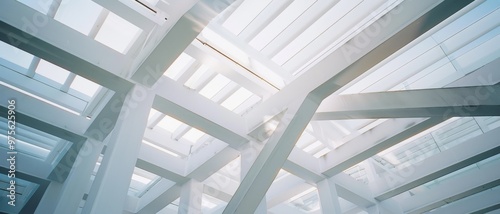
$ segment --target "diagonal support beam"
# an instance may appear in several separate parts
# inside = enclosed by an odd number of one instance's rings
[[[320,102],[312,100],[310,97],[307,97],[292,108],[288,109],[278,126],[258,156],[232,198],[223,212],[224,214],[231,213],[253,213],[259,204],[292,150],[295,144],[316,110]]]
[[[499,160],[486,164],[480,168],[473,168],[468,171],[464,172],[459,176],[455,176],[443,181],[438,185],[428,190],[405,199],[400,202],[400,204],[403,209],[404,213],[408,213],[412,214],[421,213],[440,207],[466,197],[500,185],[500,172],[498,169],[500,165]]]
[[[424,160],[418,165],[412,165],[399,171],[389,172],[376,181],[373,185],[377,200],[385,200],[433,180],[462,168],[500,153],[500,144],[497,142],[500,137],[500,127],[486,133],[471,139],[459,145],[448,150],[443,151],[439,154]]]
[[[298,80],[293,82],[274,95],[272,99],[267,100],[248,113],[246,117],[250,127],[254,127],[261,123],[262,118],[266,115],[270,115],[274,111],[283,109],[297,97],[303,96],[311,92],[322,99],[327,97],[371,68],[424,34],[444,20],[452,15],[472,2],[471,0],[454,1],[446,0],[441,3],[434,1],[429,1],[405,1],[401,3],[398,9],[392,10],[387,14],[386,18],[378,20],[369,27],[354,37],[348,42],[308,70],[308,78]],[[381,29],[378,34],[373,34],[370,29]]]
[[[481,213],[486,213],[493,210],[486,211],[487,208],[494,207],[500,205],[500,197],[498,197],[500,194],[500,188],[496,188],[484,191],[460,200],[460,201],[455,202],[443,207],[438,208],[429,212],[431,214],[437,214],[460,213],[474,213],[472,212]]]
[[[323,169],[324,169],[323,174],[329,177],[336,175],[356,164],[361,162],[386,149],[410,137],[444,121],[447,118],[437,118],[423,119],[411,118],[409,119],[398,119],[388,120],[350,141],[326,155],[324,160],[323,158],[320,163]]]
[[[157,82],[164,73],[198,35],[208,23],[211,20],[219,13],[231,4],[234,0],[217,1],[209,0],[202,0],[197,3],[183,16],[179,19],[168,33],[161,40],[149,55],[142,63],[137,70],[132,76],[132,79],[147,86],[152,86]]]
[[[332,96],[324,100],[313,119],[320,120],[356,119],[377,118],[387,118],[440,117],[444,115],[445,117],[464,116],[499,116],[500,98],[500,86],[496,85],[492,86],[482,86],[416,90],[387,92],[369,93],[348,95]]]
[[[140,210],[137,213],[141,214],[156,213],[160,211],[167,205],[171,203],[176,200],[180,196],[181,190],[182,189],[180,184],[176,184],[170,188]]]
[[[165,77],[160,80],[165,82],[154,89],[157,96],[152,107],[163,113],[171,116],[214,137],[226,142],[232,147],[237,149],[249,140],[242,136],[246,136],[246,129],[241,122],[241,117],[204,97],[194,91],[189,90],[168,78]]]
[[[119,76],[126,70],[131,61],[131,59],[98,42],[63,24],[54,19],[49,18],[45,15],[17,1],[4,1],[0,10],[0,40],[13,46],[50,62],[96,83],[103,86],[109,87],[110,90],[125,92],[132,88],[132,83],[124,79]],[[64,37],[64,40],[56,39]]]

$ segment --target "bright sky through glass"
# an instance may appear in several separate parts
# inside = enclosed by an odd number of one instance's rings
[[[44,60],[40,60],[40,61],[36,70],[36,74],[43,76],[60,84],[64,84],[70,73],[70,72]]]
[[[100,5],[97,4],[92,1],[70,0],[62,0],[61,4],[56,13],[55,19],[64,24],[80,32],[87,36],[95,24],[96,20],[103,9]]]
[[[91,98],[96,94],[100,87],[101,86],[91,81],[80,76],[76,76],[71,85],[70,88],[80,92],[86,95],[90,98]]]
[[[135,42],[136,38],[142,30],[136,26],[127,21],[122,18],[111,12],[110,12],[107,17],[99,31],[95,39],[96,40],[112,48],[121,53],[126,53],[131,44]]]

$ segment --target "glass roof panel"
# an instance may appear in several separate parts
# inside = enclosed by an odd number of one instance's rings
[[[296,0],[291,3],[288,7],[261,31],[255,38],[251,40],[249,44],[258,50],[261,50],[270,42],[282,31],[289,25],[299,16],[310,6],[314,3],[314,1],[306,0]]]
[[[401,168],[406,167],[412,164],[415,164],[443,151],[449,149],[483,133],[478,124],[475,118],[466,117],[462,118],[453,118],[416,135],[394,146],[383,151],[378,154],[383,160],[376,158],[374,159],[385,165],[386,162],[390,163],[392,167]]]
[[[196,143],[199,139],[205,135],[205,133],[195,128],[192,128],[184,134],[182,138],[183,138],[193,143]]]
[[[100,5],[97,4],[92,1],[82,1],[66,0],[62,0],[62,1],[56,13],[54,18],[60,22],[80,32],[85,35],[88,35],[91,30],[96,22],[99,15],[103,9]]]
[[[187,81],[184,85],[192,89],[196,89],[200,82],[201,82],[203,75],[204,77],[206,73],[209,72],[209,68],[207,65],[203,65],[199,67],[195,72]]]
[[[101,86],[91,81],[80,76],[76,76],[71,85],[70,88],[77,91],[82,93],[90,98],[92,98],[97,92],[101,87]]]
[[[138,36],[143,30],[120,17],[114,13],[110,12],[101,27],[95,38],[95,40],[100,42],[117,51],[121,53],[126,53],[131,45],[136,40]]]
[[[231,15],[222,25],[231,32],[237,36],[244,28],[250,24],[253,20],[272,0],[260,0],[258,1],[244,1]]]
[[[159,122],[157,126],[170,132],[171,133],[175,132],[176,129],[180,127],[183,123],[167,115],[165,115],[165,117]]]
[[[174,80],[177,80],[180,76],[190,65],[194,63],[195,59],[189,55],[183,52],[173,63],[164,73],[163,75],[168,77]]]
[[[230,80],[223,75],[219,74],[217,74],[199,93],[204,96],[210,99],[214,96],[228,84],[229,84]]]
[[[252,96],[252,93],[246,89],[242,87],[239,89],[223,102],[221,105],[226,108],[232,111],[233,110],[243,103],[246,100]]]
[[[36,69],[36,74],[40,75],[47,78],[60,84],[64,84],[70,73],[70,72],[44,60],[40,60],[40,61]]]
[[[4,41],[0,41],[0,58],[1,58],[27,69],[29,68],[34,56],[26,52],[8,44],[3,42]],[[2,65],[5,63],[1,63]]]

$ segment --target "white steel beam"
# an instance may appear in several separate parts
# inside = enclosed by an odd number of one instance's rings
[[[438,185],[428,190],[405,199],[400,202],[400,204],[404,212],[412,214],[421,213],[437,208],[476,193],[498,186],[500,183],[500,171],[496,169],[500,167],[500,162],[496,161],[495,162],[489,163],[480,168],[474,168],[469,171],[465,172],[459,176],[455,176],[443,181]]]
[[[90,139],[85,142],[81,151],[74,154],[73,158],[74,158],[76,162],[70,169],[67,179],[63,182],[51,182],[35,212],[36,213],[76,213],[81,201],[81,200],[87,189],[88,183],[90,183],[91,176],[98,158],[101,153],[104,143]]]
[[[429,89],[385,92],[332,96],[324,100],[313,119],[320,120],[355,119],[382,118],[410,118],[417,117],[421,118],[428,117],[481,116],[499,116],[500,98],[500,86],[477,86],[453,88]]]
[[[241,86],[258,95],[264,97],[268,97],[277,90],[257,77],[253,75],[246,70],[229,59],[221,54],[200,42],[195,41],[183,51],[187,54],[191,56],[201,63],[205,64],[210,66],[211,70],[215,71],[222,74],[229,79],[237,83]]]
[[[347,200],[356,205],[364,208],[372,206],[376,204],[376,202],[372,195],[372,193],[367,185],[356,180],[348,175],[344,173],[340,173],[330,178],[335,183],[337,192],[339,196],[346,200]]]
[[[186,177],[193,178],[202,181],[208,178],[215,172],[219,170],[233,160],[238,157],[240,153],[236,150],[228,146],[224,143],[220,141],[216,140],[206,147],[209,148],[203,148],[198,153],[194,154],[189,157],[188,164],[186,168]]]
[[[437,6],[438,1],[404,1],[395,12],[389,11],[387,17],[377,21],[356,36],[349,42],[332,53],[307,71],[308,78],[300,79],[293,82],[269,99],[257,106],[246,115],[250,127],[254,127],[259,124],[264,116],[272,114],[276,109],[281,110],[297,97],[301,97],[311,92],[322,99],[327,97],[386,58],[422,35],[445,19],[471,2],[470,0],[466,0],[457,2],[447,0]],[[378,34],[373,34],[372,29],[380,29]],[[386,22],[389,17],[390,22]]]
[[[319,160],[308,154],[299,148],[294,147],[288,158],[283,165],[283,169],[301,178],[310,183],[316,183],[326,178],[321,173],[319,166]]]
[[[326,214],[327,213],[338,214],[342,213],[339,201],[339,197],[338,195],[336,186],[332,178],[329,179],[325,179],[317,183],[317,187],[320,200],[320,202],[322,213]]]
[[[292,150],[296,142],[307,125],[319,104],[317,100],[313,100],[308,96],[293,106],[287,111],[276,129],[259,154],[231,200],[230,200],[223,213],[243,213],[254,212],[259,204]]]
[[[313,187],[312,185],[306,182],[302,179],[296,176],[291,175],[287,175],[287,176],[277,181],[273,182],[266,195],[268,210],[290,199],[291,196],[297,195]]]
[[[0,10],[0,40],[13,46],[32,54],[101,85],[115,91],[127,92],[132,86],[132,83],[120,77],[123,72],[126,71],[131,62],[131,59],[63,24],[53,19],[49,18],[45,15],[17,1],[4,1]],[[58,39],[62,37],[66,38],[64,40]]]
[[[177,157],[172,156],[146,144],[142,143],[140,147],[137,163],[136,162],[137,167],[153,173],[160,176],[176,182],[184,181],[184,171],[187,164],[185,160]]]
[[[373,185],[374,191],[377,200],[384,200],[392,197],[433,180],[464,167],[472,164],[500,153],[500,144],[497,143],[500,136],[500,127],[486,133],[468,140],[468,141],[423,160],[417,165],[412,165],[406,168],[395,171],[386,172],[389,174],[382,175]]]
[[[305,31],[309,27],[321,17],[327,11],[334,6],[340,1],[336,0],[333,1],[329,0],[318,0],[311,6],[300,16],[279,34],[268,44],[262,49],[262,54],[269,56],[274,56],[280,50],[281,50],[295,38]],[[247,41],[250,41],[249,34],[244,30],[240,35],[245,39],[249,38]],[[308,14],[310,14],[317,14],[314,16]],[[264,26],[268,26],[265,23]],[[250,28],[253,25],[249,25]]]
[[[293,75],[268,57],[249,45],[248,42],[241,41],[242,39],[230,32],[224,27],[220,25],[215,24],[211,24],[207,27],[213,30],[225,38],[230,42],[238,47],[242,51],[248,54],[248,58],[250,59],[248,63],[241,63],[246,66],[251,70],[257,69],[252,64],[252,60],[255,60],[261,63],[270,70],[275,73],[283,79],[285,83],[289,83],[293,79]],[[287,0],[282,0],[280,1],[272,1],[267,7],[272,7],[274,3],[281,4],[289,4],[293,1]],[[263,16],[262,12],[260,15],[255,18],[259,19]],[[271,93],[276,89],[271,89]],[[265,28],[265,25],[261,26]],[[211,52],[215,55],[216,53]],[[252,25],[253,21],[250,25]]]
[[[131,179],[142,142],[144,131],[147,126],[147,120],[155,97],[152,90],[149,90],[142,86],[136,85],[127,95],[124,99],[124,103],[117,121],[117,124],[113,131],[101,164],[89,193],[87,201],[83,209],[83,213],[119,213],[123,211]]]
[[[171,187],[159,196],[145,206],[136,213],[143,214],[145,214],[156,213],[163,209],[166,206],[174,201],[178,198],[180,197],[181,189],[182,189],[181,185],[177,184]]]
[[[91,122],[83,117],[54,106],[48,103],[8,87],[0,84],[0,99],[5,101],[0,104],[3,108],[7,100],[15,98],[17,104],[16,107],[16,113],[20,113],[32,118],[51,124],[55,127],[62,128],[59,130],[46,130],[45,132],[58,136],[59,135],[64,135],[64,132],[71,132],[82,135]],[[37,129],[45,129],[42,125],[41,127],[33,127]],[[67,121],[72,121],[72,123],[68,123]],[[59,115],[56,117],[52,116],[54,115]],[[36,106],[36,109],[31,107]],[[7,112],[6,110],[1,112]]]
[[[178,210],[178,214],[196,214],[201,213],[202,203],[202,198],[203,194],[204,184],[200,182],[193,179],[190,179],[190,180],[183,184],[181,188],[180,199]]]
[[[160,80],[165,82],[154,89],[157,94],[153,107],[157,110],[163,113],[179,120],[206,133],[227,143],[232,147],[237,149],[249,140],[242,136],[246,136],[246,127],[241,122],[242,118],[233,112],[228,110],[197,93],[182,86],[168,78],[164,77]]]
[[[492,189],[481,192],[459,200],[447,205],[433,210],[428,213],[431,214],[439,214],[460,213],[472,213],[490,207],[500,204],[500,197],[498,197],[500,194],[500,188],[497,187]],[[485,211],[481,213],[486,213]]]
[[[212,19],[219,13],[232,3],[235,0],[201,0],[195,4],[192,8],[175,23],[169,31],[153,49],[132,76],[132,79],[147,86],[151,86],[155,84],[175,60],[191,43],[208,23]]]
[[[410,119],[394,119],[388,120],[339,147],[324,156],[326,157],[320,161],[320,165],[323,170],[323,174],[330,177],[342,172],[352,166],[363,161],[384,150],[420,132],[440,123],[447,118],[438,118],[422,119],[412,118]]]
[[[157,24],[152,21],[154,15],[151,13],[149,18],[148,16],[139,12],[124,4],[118,0],[92,0],[96,3],[131,23],[147,32],[149,32]]]

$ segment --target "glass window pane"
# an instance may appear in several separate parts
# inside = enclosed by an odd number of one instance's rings
[[[86,35],[88,35],[95,23],[99,15],[103,9],[100,5],[97,4],[92,1],[81,1],[67,0],[63,0],[60,5],[55,15],[55,19],[68,26]]]
[[[37,74],[47,78],[56,82],[62,85],[66,80],[69,76],[70,72],[44,60],[40,60],[40,62],[37,67],[36,72]]]
[[[103,24],[101,28],[96,36],[95,40],[100,42],[109,47],[112,48],[121,53],[126,53],[129,47],[136,39],[139,34],[142,30],[136,26],[127,21],[115,14],[110,12]]]
[[[13,63],[22,67],[28,69],[34,57],[34,56],[26,52],[8,44],[1,41],[0,42],[0,58],[2,58]]]
[[[91,98],[94,96],[101,86],[91,81],[80,76],[76,76],[70,87],[72,89],[82,93],[86,95],[90,98]]]

